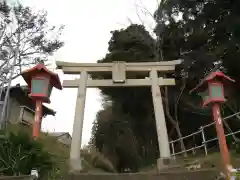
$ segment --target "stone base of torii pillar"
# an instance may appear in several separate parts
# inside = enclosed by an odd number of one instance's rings
[[[172,165],[176,163],[173,163],[173,159],[171,158],[158,158],[157,161],[157,168],[159,172],[160,172],[167,169]]]

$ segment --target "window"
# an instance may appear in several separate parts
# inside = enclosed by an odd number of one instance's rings
[[[221,84],[214,83],[210,85],[211,98],[222,98],[220,99],[224,98],[222,86]]]
[[[33,79],[32,82],[32,92],[30,93],[37,94],[47,94],[47,89],[46,89],[48,86],[48,80],[46,79]]]

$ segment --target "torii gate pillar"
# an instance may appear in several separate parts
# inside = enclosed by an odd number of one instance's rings
[[[175,69],[175,65],[180,64],[182,60],[177,60],[173,61],[156,62],[136,63],[127,63],[123,62],[103,63],[79,63],[57,62],[58,68],[63,70],[64,74],[80,74],[80,79],[74,80],[63,80],[63,87],[68,88],[78,88],[74,120],[70,156],[70,171],[73,172],[81,171],[82,169],[80,154],[82,135],[83,124],[86,93],[86,88],[107,87],[123,87],[142,86],[146,86],[151,87],[156,123],[157,132],[159,149],[160,153],[159,158],[157,162],[158,166],[158,170],[162,169],[166,165],[170,163],[171,156],[164,112],[162,101],[162,98],[160,90],[160,86],[175,85],[175,79],[158,77],[158,72],[173,72]],[[107,72],[112,73],[112,79],[89,79],[88,74],[98,73],[101,72]],[[126,71],[128,71],[145,75],[145,77],[150,76],[150,78],[146,79],[128,79],[126,76]]]
[[[80,76],[78,89],[77,93],[77,97],[75,109],[74,122],[73,126],[72,139],[70,153],[70,170],[73,171],[77,171],[82,170],[82,166],[80,156],[80,151],[82,140],[83,123],[84,117],[85,102],[86,96],[86,92],[88,75],[86,71],[82,71]]]
[[[156,69],[152,69],[150,73],[150,77],[152,81],[151,89],[152,91],[152,96],[154,108],[154,110],[156,125],[158,140],[158,145],[160,153],[160,157],[157,161],[157,165],[159,170],[166,164],[169,164],[169,162],[164,162],[170,160],[171,155],[167,130],[164,112],[161,93],[160,88],[157,82],[158,78],[157,70]]]

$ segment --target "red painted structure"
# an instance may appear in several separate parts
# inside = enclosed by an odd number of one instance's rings
[[[30,92],[29,96],[36,102],[35,118],[33,128],[33,137],[37,138],[39,135],[41,127],[42,117],[42,103],[50,103],[50,97],[53,86],[54,87],[58,89],[62,90],[62,86],[58,76],[59,75],[47,69],[45,65],[43,64],[38,64],[38,65],[23,72],[22,73],[21,75],[28,85]]]
[[[230,178],[228,167],[230,164],[230,157],[226,141],[224,130],[222,123],[221,113],[220,108],[220,103],[224,103],[226,101],[224,91],[224,86],[225,86],[236,81],[227,76],[223,73],[219,71],[217,72],[212,72],[193,89],[189,93],[195,92],[203,92],[202,97],[203,101],[202,102],[202,106],[206,106],[210,104],[212,107],[212,112],[215,123],[217,134],[219,141],[220,151],[226,175],[227,175],[229,180],[229,176]]]

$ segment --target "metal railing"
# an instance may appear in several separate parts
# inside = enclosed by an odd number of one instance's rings
[[[214,141],[218,140],[218,138],[217,137],[210,139],[206,139],[206,138],[205,134],[204,129],[212,126],[216,123],[214,122],[211,123],[200,127],[199,130],[186,136],[182,137],[178,139],[173,140],[168,143],[170,143],[170,147],[172,152],[171,154],[174,160],[176,157],[176,155],[184,154],[190,151],[195,151],[197,149],[204,148],[205,155],[208,155],[208,151],[207,144]],[[202,142],[201,145],[196,146],[179,152],[175,152],[175,145],[173,145],[181,140],[185,140],[184,139],[196,136],[197,135],[201,135]],[[224,121],[229,119],[235,116],[240,115],[240,112],[237,112],[237,113],[230,115],[222,119]],[[240,130],[237,131],[226,134],[225,133],[225,137],[231,136],[236,134],[240,133]]]

